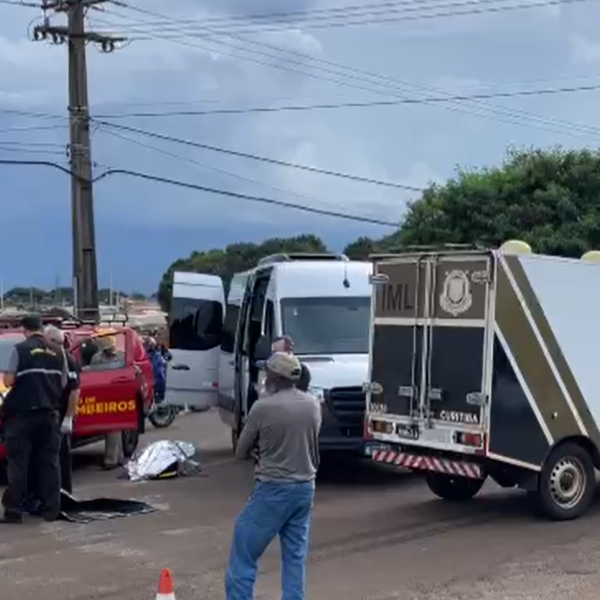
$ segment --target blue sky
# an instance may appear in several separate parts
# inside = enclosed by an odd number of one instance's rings
[[[344,5],[377,4],[375,0],[229,0],[134,0],[128,8],[107,3],[104,11],[89,11],[88,27],[128,35],[132,43],[109,55],[88,47],[91,114],[114,116],[111,122],[250,153],[417,186],[451,177],[456,167],[498,164],[508,147],[596,146],[600,133],[572,125],[600,128],[599,91],[457,103],[252,114],[148,118],[125,116],[133,113],[418,98],[430,95],[483,93],[600,84],[600,36],[595,25],[600,19],[600,3],[592,0],[457,17],[405,19],[378,24],[313,28],[308,20],[265,26],[269,30],[250,33],[244,15],[297,10],[315,11]],[[337,250],[359,235],[378,236],[392,231],[388,228],[322,217],[114,175],[95,185],[95,201],[100,285],[107,285],[111,272],[115,285],[126,290],[154,291],[161,275],[172,261],[191,252],[238,242],[313,232]],[[137,135],[99,127],[93,131],[93,157],[97,174],[107,167],[127,168],[220,188],[391,221],[400,220],[406,201],[416,197],[414,193],[359,184],[219,154]],[[66,164],[66,48],[28,41],[28,30],[40,20],[40,10],[0,4],[0,159],[51,160]],[[68,178],[49,169],[0,165],[1,277],[5,286],[67,284],[71,278],[70,195]],[[236,37],[207,37],[198,24],[214,17],[238,16]],[[399,2],[397,9],[419,15],[429,3],[434,13],[450,0],[419,0],[419,12]],[[130,9],[137,5],[176,20],[165,23]],[[340,65],[363,71],[340,71]],[[299,63],[298,53],[311,57]],[[496,6],[517,3],[497,0]]]

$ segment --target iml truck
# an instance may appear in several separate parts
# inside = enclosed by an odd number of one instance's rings
[[[493,250],[456,250],[408,252],[374,258],[369,380],[365,387],[367,394],[366,430],[372,458],[377,462],[423,472],[431,492],[442,498],[459,502],[473,498],[489,477],[505,488],[518,487],[528,491],[546,516],[559,521],[582,516],[592,501],[595,483],[595,469],[600,469],[600,253],[591,251],[578,260],[534,254],[524,242],[513,241]]]

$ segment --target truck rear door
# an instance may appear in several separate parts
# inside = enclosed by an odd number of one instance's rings
[[[491,299],[492,265],[491,255],[485,253],[415,254],[382,261],[375,265],[375,295],[372,346],[372,367],[368,409],[373,436],[383,440],[458,450],[482,450],[485,440],[487,391],[489,387],[488,354],[490,348],[488,318]]]

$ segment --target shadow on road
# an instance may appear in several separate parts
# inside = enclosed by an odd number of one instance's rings
[[[351,485],[359,485],[363,487],[390,487],[403,485],[421,478],[420,474],[375,464],[371,459],[360,457],[343,455],[330,455],[326,454],[322,456],[318,476],[318,484],[322,487],[333,487]]]

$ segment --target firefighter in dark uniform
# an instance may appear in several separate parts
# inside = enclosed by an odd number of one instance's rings
[[[50,324],[44,330],[45,337],[49,342],[65,349],[65,357],[67,362],[68,372],[67,384],[63,391],[59,409],[59,421],[61,425],[60,466],[61,481],[61,488],[72,495],[72,472],[71,449],[71,439],[80,391],[80,369],[76,360],[69,351],[68,340],[62,330]]]
[[[42,515],[46,521],[54,521],[60,513],[60,481],[59,454],[61,438],[59,416],[61,398],[67,383],[67,365],[63,348],[51,343],[44,337],[41,319],[35,315],[23,318],[22,325],[26,339],[15,346],[7,371],[4,375],[4,384],[9,390],[2,406],[2,417],[7,459],[7,471],[8,485],[2,497],[4,509],[4,523],[22,523],[29,489],[30,459],[37,465],[38,489],[42,506]]]

